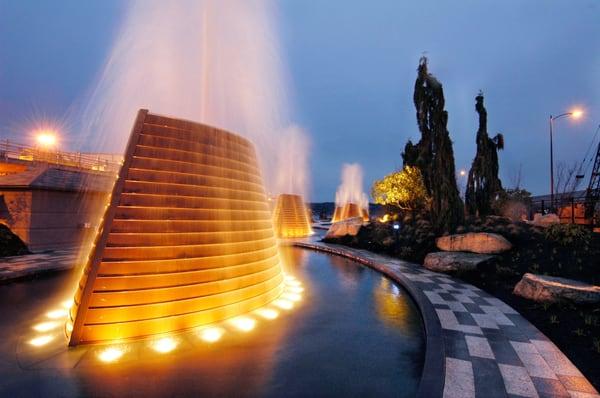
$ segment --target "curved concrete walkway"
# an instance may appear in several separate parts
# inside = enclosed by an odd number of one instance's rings
[[[475,397],[600,397],[597,391],[560,350],[544,335],[517,312],[500,300],[473,286],[446,275],[428,271],[419,265],[357,249],[310,240],[298,240],[289,243],[295,246],[312,249],[346,257],[380,271],[404,286],[413,297],[422,311],[427,335],[427,349],[420,395],[433,397],[438,396],[462,398]]]

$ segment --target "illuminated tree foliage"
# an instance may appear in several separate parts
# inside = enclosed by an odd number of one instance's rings
[[[416,145],[409,141],[406,145],[403,156],[405,166],[415,166],[420,169],[428,194],[431,198],[431,218],[432,222],[438,230],[449,231],[453,230],[464,221],[464,206],[459,194],[455,174],[455,165],[452,144],[447,127],[448,114],[444,109],[445,102],[442,85],[435,77],[428,72],[426,57],[422,57],[419,62],[418,75],[415,83],[414,100],[418,125],[421,135],[421,139]]]
[[[487,129],[487,112],[484,106],[484,98],[481,92],[476,96],[476,110],[479,116],[479,127],[476,140],[477,144],[477,151],[469,173],[465,197],[465,202],[467,211],[470,215],[485,216],[493,213],[494,202],[497,200],[502,191],[502,185],[498,175],[499,168],[497,151],[503,149],[504,145],[504,140],[502,134],[498,134],[492,139],[488,136]]]
[[[371,190],[371,194],[377,204],[394,206],[404,210],[416,210],[421,209],[427,206],[429,199],[420,170],[416,167],[406,166],[403,170],[389,174],[382,179],[374,182]]]

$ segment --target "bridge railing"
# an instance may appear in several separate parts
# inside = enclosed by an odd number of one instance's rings
[[[121,164],[121,157],[117,155],[107,154],[89,154],[77,152],[67,152],[56,150],[51,150],[34,147],[12,142],[8,140],[0,140],[0,161],[13,161],[22,163],[27,162],[38,162],[71,167],[88,170],[112,172],[118,171]]]

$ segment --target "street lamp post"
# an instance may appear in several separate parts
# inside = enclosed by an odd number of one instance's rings
[[[551,211],[553,211],[555,202],[554,201],[554,177],[553,154],[553,121],[566,116],[571,116],[577,119],[582,115],[582,110],[573,110],[575,111],[563,113],[557,116],[550,115],[549,121],[550,143],[550,173]]]

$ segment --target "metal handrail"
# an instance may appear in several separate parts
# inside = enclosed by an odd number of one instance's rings
[[[68,152],[44,149],[12,142],[8,140],[0,140],[0,160],[10,160],[22,162],[35,162],[65,166],[88,170],[114,172],[118,171],[122,160],[121,156],[108,154],[104,155],[75,152]]]

